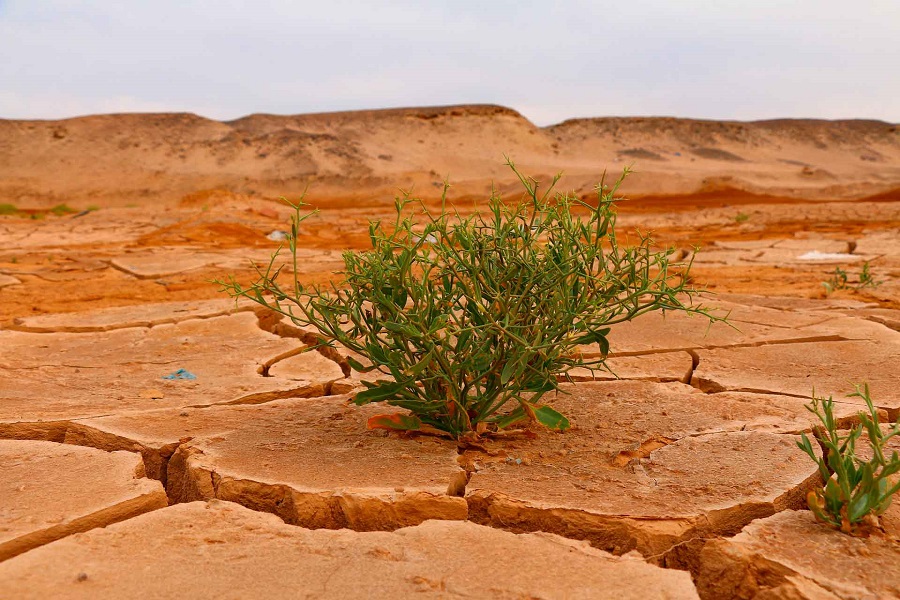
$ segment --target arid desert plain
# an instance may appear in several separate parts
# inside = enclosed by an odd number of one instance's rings
[[[805,407],[811,395],[832,396],[841,426],[855,425],[864,403],[851,392],[866,382],[884,423],[900,417],[900,129],[879,121],[701,121],[667,118],[596,118],[538,127],[510,108],[477,105],[287,116],[255,115],[224,123],[188,114],[106,115],[55,121],[0,121],[0,598],[406,598],[900,598],[900,503],[895,503],[867,536],[849,536],[817,523],[806,504],[806,493],[823,485],[815,464],[795,443],[818,422]],[[369,220],[388,218],[400,189],[436,203],[446,178],[451,203],[463,212],[484,208],[492,187],[513,200],[522,194],[503,156],[543,184],[562,171],[558,189],[589,198],[604,172],[613,179],[630,166],[617,213],[621,240],[642,231],[692,265],[692,283],[707,290],[697,300],[728,315],[729,325],[677,314],[650,314],[612,328],[608,373],[578,373],[551,402],[573,422],[564,434],[538,428],[466,444],[434,435],[404,435],[366,428],[367,419],[386,407],[349,403],[366,374],[351,373],[345,356],[331,349],[295,354],[316,335],[252,303],[231,301],[212,280],[231,276],[249,283],[289,227],[290,210],[278,197],[305,200],[321,211],[299,229],[297,277],[305,283],[328,282],[343,267],[342,252],[367,248]]]

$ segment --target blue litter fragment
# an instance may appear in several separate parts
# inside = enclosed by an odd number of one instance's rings
[[[182,380],[192,380],[196,379],[196,375],[184,369],[179,369],[172,374],[162,376],[162,379],[173,380],[181,379]]]

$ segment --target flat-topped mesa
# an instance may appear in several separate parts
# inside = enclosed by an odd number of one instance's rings
[[[332,126],[351,125],[370,122],[388,122],[409,119],[427,120],[472,117],[505,117],[531,124],[522,114],[513,109],[498,105],[488,104],[470,104],[421,107],[410,107],[364,110],[324,112],[289,115],[281,115],[266,113],[254,113],[225,123],[243,131],[256,131],[260,128],[283,128],[286,124],[297,125],[327,125]]]

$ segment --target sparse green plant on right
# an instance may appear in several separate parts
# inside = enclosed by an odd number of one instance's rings
[[[736,223],[740,224],[745,222],[749,220],[750,216],[749,214],[741,212],[739,212],[735,217],[734,219]]]
[[[859,282],[856,289],[860,289],[868,287],[878,287],[883,282],[879,281],[876,281],[870,270],[870,265],[868,261],[864,262],[864,263],[859,276]]]
[[[823,424],[813,428],[813,436],[821,449],[822,457],[815,451],[808,435],[802,434],[798,446],[818,464],[820,474],[825,482],[824,488],[811,491],[807,496],[807,504],[818,520],[848,534],[858,534],[862,523],[877,524],[878,519],[891,505],[893,495],[900,490],[900,482],[891,478],[900,471],[900,456],[896,450],[887,458],[886,447],[889,440],[900,433],[900,420],[887,430],[882,427],[867,385],[858,386],[852,396],[863,399],[868,411],[859,413],[860,423],[843,434],[833,416],[833,399],[813,398],[808,408]],[[857,454],[857,445],[864,431],[870,448],[871,458],[865,460]]]
[[[837,290],[849,290],[858,291],[862,289],[878,287],[882,282],[876,280],[871,270],[870,262],[864,262],[859,275],[857,283],[851,283],[847,271],[838,267],[831,273],[831,277],[826,281],[821,284],[825,289],[827,295]]]
[[[839,267],[836,267],[830,278],[824,282],[822,284],[826,291],[826,294],[829,294],[836,290],[848,289],[848,277],[847,272]]]

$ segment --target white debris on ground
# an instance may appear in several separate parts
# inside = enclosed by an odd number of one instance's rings
[[[815,251],[810,251],[798,256],[798,260],[807,260],[811,261],[818,260],[827,260],[831,261],[835,260],[848,261],[856,261],[865,258],[861,256],[847,253],[831,253]]]

